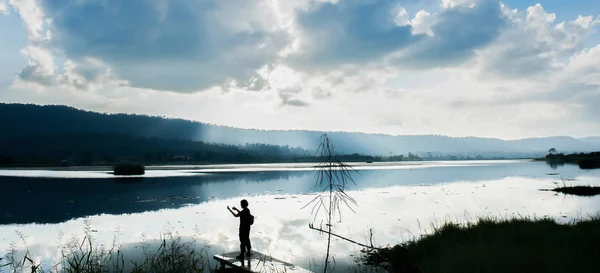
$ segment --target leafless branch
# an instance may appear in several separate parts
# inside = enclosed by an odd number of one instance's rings
[[[379,250],[383,250],[383,248],[379,248],[374,246],[372,240],[373,239],[372,230],[370,230],[370,245],[363,244],[353,240],[323,229],[314,227],[314,225],[310,224],[309,223],[309,228],[323,233],[329,234],[332,236],[342,239],[360,246],[365,248]]]

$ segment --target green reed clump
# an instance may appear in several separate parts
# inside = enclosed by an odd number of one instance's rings
[[[547,272],[551,273],[582,272],[598,272],[600,256],[600,217],[596,216],[588,219],[575,221],[565,224],[559,224],[555,220],[546,218],[539,219],[525,218],[502,219],[494,218],[483,218],[474,223],[466,224],[446,223],[434,229],[433,233],[402,244],[380,250],[365,250],[359,259],[362,264],[392,272],[434,272],[438,273],[471,272]]]

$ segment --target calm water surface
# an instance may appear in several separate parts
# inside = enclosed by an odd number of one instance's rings
[[[230,215],[225,206],[239,206],[239,200],[246,198],[256,219],[251,232],[253,249],[308,268],[313,262],[322,263],[326,244],[325,236],[309,229],[308,225],[314,218],[310,207],[303,208],[315,195],[315,175],[310,164],[263,164],[259,165],[199,166],[192,168],[187,166],[152,169],[141,179],[117,179],[103,171],[0,170],[0,258],[6,254],[11,244],[22,250],[26,242],[30,252],[39,260],[56,261],[60,256],[60,247],[74,237],[82,238],[86,222],[91,226],[96,241],[100,244],[111,245],[115,237],[130,256],[140,255],[138,248],[143,238],[151,242],[169,230],[183,237],[196,237],[214,253],[237,250],[239,245],[237,234],[238,220]],[[359,203],[352,210],[343,208],[343,220],[334,224],[334,232],[365,243],[372,228],[375,244],[385,245],[398,243],[430,231],[433,225],[449,220],[469,221],[479,216],[549,216],[563,221],[594,214],[600,210],[600,197],[587,198],[559,195],[541,190],[554,187],[555,183],[571,185],[600,185],[600,170],[583,170],[567,165],[553,169],[544,163],[525,161],[471,161],[463,162],[396,163],[356,165],[355,184],[349,194]],[[345,241],[334,241],[332,248],[336,258],[338,271],[343,272],[360,249]],[[17,233],[27,235],[24,243]]]

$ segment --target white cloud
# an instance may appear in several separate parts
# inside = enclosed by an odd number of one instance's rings
[[[116,88],[129,85],[126,81],[120,79],[113,74],[110,67],[109,67],[100,60],[87,57],[89,58],[84,58],[77,64],[71,60],[65,61],[63,68],[64,72],[58,76],[58,80],[59,84],[79,90],[93,90],[103,88],[110,88],[108,87]]]
[[[570,57],[565,69],[565,78],[571,79],[578,83],[583,84],[591,84],[600,85],[600,44],[592,48],[586,49],[576,53]]]
[[[8,6],[6,0],[0,0],[0,14],[2,14],[7,15],[9,12]]]
[[[346,65],[361,65],[378,63],[391,59],[392,64],[403,67],[425,68],[454,65],[467,61],[474,56],[474,50],[485,46],[495,40],[501,30],[507,23],[505,18],[501,17],[501,10],[499,4],[491,1],[482,0],[476,5],[459,5],[445,9],[432,16],[425,11],[419,12],[412,21],[407,21],[408,16],[403,8],[390,1],[341,1],[337,3],[321,3],[310,9],[298,12],[296,20],[302,42],[298,54],[294,54],[288,60],[294,67],[305,70],[326,70]]]
[[[393,19],[394,23],[396,23],[396,25],[401,26],[410,25],[411,23],[409,15],[407,11],[404,7],[399,6],[397,7],[396,8],[397,12],[391,12],[396,14]]]
[[[433,26],[435,22],[435,18],[428,12],[424,10],[420,10],[410,22],[410,23],[413,27],[413,34],[426,34],[430,36],[433,36],[434,34],[432,30],[432,26]]]
[[[527,11],[525,29],[529,35],[533,35],[536,39],[537,44],[548,47],[549,51],[548,54],[555,54],[574,49],[581,41],[589,31],[591,26],[592,16],[584,17],[580,16],[574,21],[555,23],[556,18],[556,14],[552,13],[546,13],[544,9],[540,4],[528,8]]]
[[[51,38],[51,32],[47,29],[50,21],[46,19],[43,11],[36,0],[24,0],[20,1],[14,0],[9,0],[9,3],[18,14],[23,22],[27,31],[29,39],[29,45],[22,49],[21,53],[28,61],[18,74],[17,80],[13,85],[20,86],[26,86],[31,84],[45,86],[49,86],[55,84],[55,72],[56,68],[53,54],[47,44]]]
[[[477,50],[484,48],[494,43],[507,26],[509,22],[502,16],[502,10],[498,3],[483,0],[477,2],[476,6],[459,5],[452,8],[445,9],[441,12],[435,14],[434,23],[430,28],[433,36],[426,36],[416,41],[410,46],[396,52],[392,55],[391,62],[400,67],[409,68],[427,69],[439,67],[457,66],[472,59]]]
[[[19,15],[23,21],[25,25],[28,32],[29,38],[33,41],[42,41],[51,38],[51,32],[47,28],[50,21],[45,18],[44,10],[40,6],[38,0],[8,0],[9,3],[15,10]]]
[[[203,2],[195,4],[177,0],[159,1],[150,6],[147,2],[93,1],[74,4],[61,1],[50,0],[42,2],[29,1],[10,1],[23,20],[28,30],[30,41],[35,46],[44,48],[53,54],[59,54],[58,58],[71,60],[77,63],[84,63],[86,58],[93,58],[101,61],[116,74],[133,86],[161,90],[183,92],[196,91],[230,82],[247,82],[251,88],[257,88],[256,83],[261,82],[256,71],[274,61],[286,45],[287,37],[286,31],[274,23],[275,18],[268,1],[254,2],[236,0]],[[28,66],[25,70],[37,70]]]
[[[528,8],[525,14],[520,13],[503,6],[503,14],[511,21],[511,26],[500,35],[497,42],[478,51],[477,62],[482,72],[494,74],[503,77],[547,77],[549,73],[556,73],[564,68],[564,60],[574,53],[585,39],[594,32],[591,15],[587,17],[579,16],[576,20],[557,23],[555,14],[546,12],[541,5],[537,4]]]
[[[583,15],[558,23],[557,16],[538,5],[520,10],[492,1],[443,1],[443,9],[411,13],[394,1],[250,1],[234,0],[214,1],[208,8],[187,1],[165,0],[148,7],[109,0],[103,1],[109,7],[140,11],[131,18],[119,13],[104,25],[104,11],[79,17],[86,6],[101,2],[92,1],[66,7],[59,0],[47,0],[40,10],[35,1],[20,2],[17,11],[25,23],[31,42],[21,52],[29,60],[12,89],[0,94],[1,101],[23,100],[40,103],[65,103],[85,108],[110,112],[134,112],[195,119],[218,124],[269,129],[300,129],[362,131],[398,134],[426,134],[471,135],[510,138],[529,136],[572,134],[600,134],[597,124],[600,120],[594,103],[600,103],[600,45],[587,46],[594,41],[600,17]],[[48,92],[34,93],[31,84]]]
[[[19,79],[25,82],[30,82],[42,85],[49,86],[54,84],[55,68],[54,57],[48,49],[40,46],[30,45],[21,50],[21,53],[28,61],[26,65],[18,75],[18,79]]]
[[[442,0],[441,6],[446,9],[449,8],[453,8],[462,5],[468,4],[471,6],[476,2],[478,2],[475,0]]]

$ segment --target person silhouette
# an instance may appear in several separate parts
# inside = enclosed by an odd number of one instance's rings
[[[233,211],[228,205],[227,209],[231,212],[234,217],[239,217],[240,219],[239,229],[240,249],[241,253],[235,258],[241,259],[245,258],[244,257],[244,252],[248,256],[252,256],[251,249],[251,245],[249,237],[250,232],[251,220],[250,218],[252,217],[248,208],[248,201],[244,199],[240,202],[242,209],[241,211],[235,207],[233,207]]]

